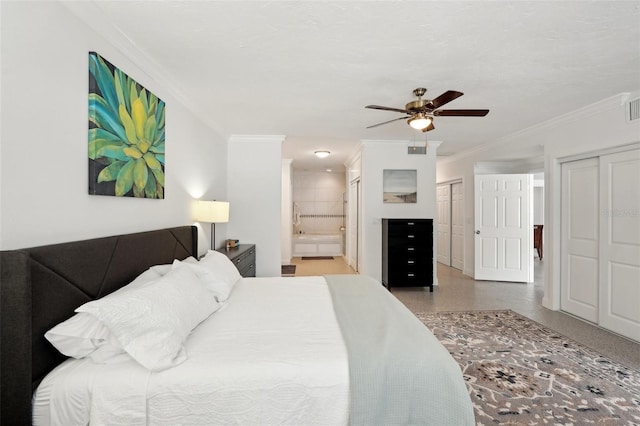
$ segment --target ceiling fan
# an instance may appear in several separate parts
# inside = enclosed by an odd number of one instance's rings
[[[446,104],[463,95],[461,92],[450,90],[431,100],[421,99],[428,89],[422,88],[416,88],[412,92],[418,99],[406,104],[404,109],[388,107],[376,105],[368,105],[364,108],[394,111],[406,114],[405,116],[397,118],[367,127],[372,128],[400,120],[407,119],[408,124],[415,129],[425,132],[435,129],[433,122],[433,118],[439,116],[460,116],[481,117],[485,116],[489,113],[489,109],[461,109],[439,110],[438,108]]]

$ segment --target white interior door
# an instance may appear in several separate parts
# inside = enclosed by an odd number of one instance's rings
[[[474,274],[476,280],[485,280],[523,282],[533,282],[532,229],[533,229],[532,216],[533,180],[530,174],[507,174],[505,175],[475,175],[475,262]]]
[[[599,325],[640,342],[640,150],[600,156],[600,258]]]
[[[598,255],[599,245],[599,163],[597,157],[581,160],[562,163],[562,187],[561,256],[562,260],[561,273],[561,309],[584,319],[598,323],[599,261]]]
[[[437,211],[437,261],[451,267],[451,221],[450,184],[437,185],[436,195]]]
[[[464,213],[463,186],[461,182],[451,184],[451,266],[459,270],[463,270],[464,264]]]

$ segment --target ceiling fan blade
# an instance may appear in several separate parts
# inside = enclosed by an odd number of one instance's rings
[[[412,112],[404,109],[395,108],[382,106],[374,105],[368,105],[364,107],[366,108],[382,110],[393,111],[409,114],[412,114]]]
[[[372,128],[380,126],[386,124],[396,121],[401,120],[405,120],[409,118],[410,117],[401,117],[399,118],[398,118],[383,122],[366,127],[367,128]]]
[[[457,110],[439,110],[433,112],[434,116],[466,116],[481,117],[485,116],[489,113],[489,109],[459,109]]]
[[[431,109],[435,109],[450,102],[464,94],[461,92],[449,90],[432,100],[426,105]]]
[[[422,130],[422,132],[426,132],[432,130],[436,129],[435,128],[434,123],[433,125],[433,121],[431,121],[431,123],[426,128]]]

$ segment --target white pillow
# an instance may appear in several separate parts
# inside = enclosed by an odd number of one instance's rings
[[[129,355],[146,368],[156,372],[179,364],[187,358],[183,344],[190,332],[203,320],[220,307],[213,294],[207,290],[194,272],[185,267],[177,267],[149,285],[114,297],[96,300],[85,304],[78,308],[75,312],[84,312],[94,315],[111,333]]]
[[[208,269],[197,262],[195,264],[190,262],[175,260],[172,267],[174,268],[182,266],[186,267],[192,270],[206,287],[210,291],[214,294],[218,302],[223,302],[229,297],[231,290],[231,286],[226,282],[222,280]]]
[[[86,313],[78,313],[65,321],[57,325],[45,333],[45,338],[63,355],[75,358],[82,358],[90,354],[107,341],[109,332],[104,326],[91,315]]]
[[[164,275],[169,272],[172,268],[172,264],[162,264],[160,265],[155,265],[150,268],[150,269],[155,271],[159,273],[160,275]],[[182,261],[183,262],[197,264],[198,262],[194,257],[190,256]]]
[[[215,277],[216,279],[227,283],[230,287],[232,289],[235,284],[241,277],[240,273],[236,267],[227,256],[217,251],[209,250],[207,254],[197,264],[205,267],[212,277]]]
[[[82,358],[90,355],[97,349],[101,347],[104,354],[108,350],[112,352],[119,353],[123,352],[123,348],[106,348],[106,346],[110,346],[108,329],[92,315],[85,313],[78,313],[70,318],[55,326],[45,333],[45,337],[58,351],[67,356],[77,358]],[[143,287],[162,276],[156,272],[151,270],[147,270],[141,274],[133,281],[129,284],[106,296],[102,299],[107,299],[118,295],[125,294],[134,289]]]

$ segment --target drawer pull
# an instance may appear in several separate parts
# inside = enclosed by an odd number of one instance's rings
[[[409,264],[413,264],[416,262],[412,260],[408,260],[407,263]]]
[[[415,248],[413,247],[407,247],[407,251],[415,251]]]
[[[409,277],[413,277],[416,275],[412,273],[408,273],[407,276]]]
[[[411,235],[406,235],[408,236],[406,237],[411,239],[415,237],[416,236],[409,234]]]
[[[413,226],[414,224],[414,222],[408,222],[407,225],[409,226]]]

